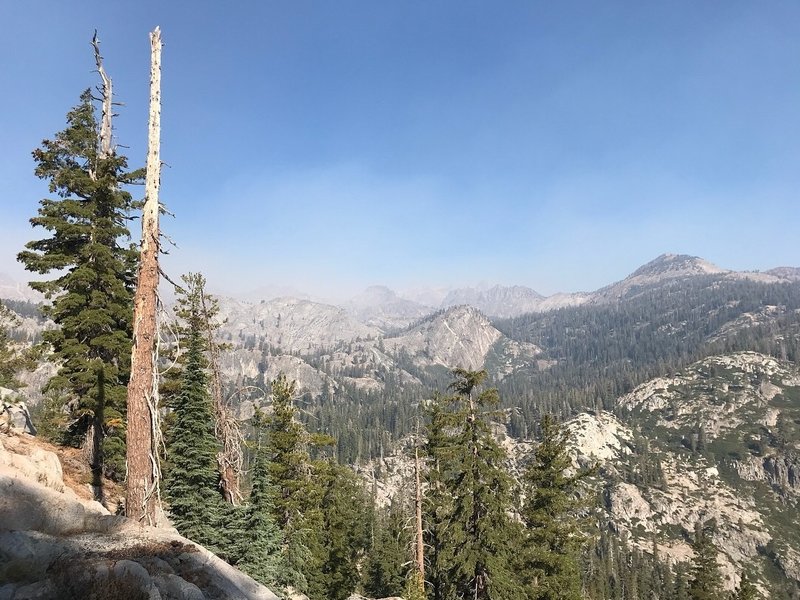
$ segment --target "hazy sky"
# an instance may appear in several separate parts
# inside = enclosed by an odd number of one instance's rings
[[[176,216],[162,227],[178,244],[165,262],[173,277],[188,270],[205,272],[214,289],[238,292],[266,285],[288,285],[322,294],[349,293],[378,282],[400,289],[417,285],[495,283],[527,285],[543,293],[594,289],[618,279],[664,251],[699,255],[723,267],[741,270],[800,264],[800,4],[795,1],[537,2],[408,1],[72,2],[0,2],[0,82],[0,269],[23,281],[26,275],[13,259],[25,242],[41,235],[27,225],[47,187],[34,177],[30,150],[62,128],[82,89],[97,83],[89,41],[96,27],[120,103],[115,135],[135,166],[145,163],[150,29],[159,24],[163,32],[163,176],[162,199]]]

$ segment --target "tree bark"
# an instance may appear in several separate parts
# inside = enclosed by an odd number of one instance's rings
[[[112,152],[112,81],[104,69],[99,47],[99,40],[95,31],[92,41],[97,69],[103,82],[102,105],[101,126],[99,136],[99,157],[102,159],[109,157]]]
[[[215,435],[221,446],[217,457],[221,480],[220,483],[225,501],[234,506],[238,505],[242,498],[240,488],[240,476],[242,469],[242,437],[239,425],[223,395],[220,370],[219,351],[219,345],[214,338],[214,330],[206,301],[205,288],[201,292],[201,307],[205,324],[205,332],[207,339],[212,388],[212,396],[214,411]]]
[[[160,473],[156,442],[158,388],[156,366],[157,314],[157,291],[159,280],[158,258],[160,245],[159,229],[160,145],[160,118],[161,102],[160,79],[162,46],[160,28],[156,27],[150,35],[151,45],[151,66],[149,126],[145,197],[142,218],[142,236],[138,281],[134,301],[133,347],[130,379],[128,387],[127,476],[126,515],[142,524],[155,525],[160,511],[159,483]]]

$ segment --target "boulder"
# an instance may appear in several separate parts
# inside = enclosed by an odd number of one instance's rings
[[[6,388],[0,388],[0,395],[3,399],[0,408],[0,431],[11,431],[27,433],[32,435],[36,435],[36,429],[32,422],[29,410],[24,402],[15,399],[14,393]]]

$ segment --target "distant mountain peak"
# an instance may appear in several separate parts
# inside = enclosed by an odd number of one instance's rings
[[[800,268],[794,267],[779,267],[768,270],[766,273],[777,277],[791,281],[800,280]]]
[[[400,300],[396,292],[384,285],[371,285],[363,290],[361,293],[350,299],[349,304],[359,306],[372,306]]]
[[[15,281],[12,277],[5,273],[0,272],[0,298],[14,300],[20,300],[32,302],[42,302],[44,298],[42,294],[29,287],[28,283],[22,283]]]
[[[533,289],[519,285],[509,286],[495,285],[491,287],[483,287],[463,288],[450,291],[441,303],[443,308],[466,304],[476,307],[485,314],[495,317],[510,317],[529,312],[534,312],[545,298]]]
[[[370,326],[377,327],[385,332],[402,328],[429,314],[433,309],[413,301],[402,298],[393,290],[383,285],[372,285],[348,301],[345,305],[346,310],[359,321]]]
[[[709,274],[723,274],[727,271],[702,258],[690,255],[665,253],[634,271],[627,279],[650,276],[673,277],[678,277]]]

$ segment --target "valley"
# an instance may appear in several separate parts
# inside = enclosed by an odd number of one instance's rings
[[[561,294],[547,298],[523,287],[451,290],[436,307],[417,303],[384,287],[373,287],[340,307],[289,296],[250,301],[220,297],[220,341],[227,344],[219,359],[225,387],[239,420],[247,424],[257,410],[270,410],[270,383],[281,373],[297,383],[298,414],[309,430],[333,435],[337,459],[356,467],[382,507],[407,496],[414,467],[408,451],[435,392],[445,392],[453,368],[488,371],[488,383],[499,390],[501,403],[495,434],[509,455],[508,471],[518,477],[534,452],[540,417],[549,413],[564,421],[570,433],[570,452],[575,465],[596,468],[590,484],[596,528],[612,534],[627,552],[677,565],[690,560],[692,530],[699,521],[715,520],[714,538],[725,587],[734,590],[745,571],[773,598],[796,598],[800,578],[800,441],[800,273],[788,267],[759,273],[733,273],[692,256],[663,255],[618,282],[591,293]],[[37,336],[36,318],[28,315],[15,331],[20,340]],[[19,285],[4,284],[1,293],[19,298]],[[26,375],[32,389],[41,384],[41,376]]]

